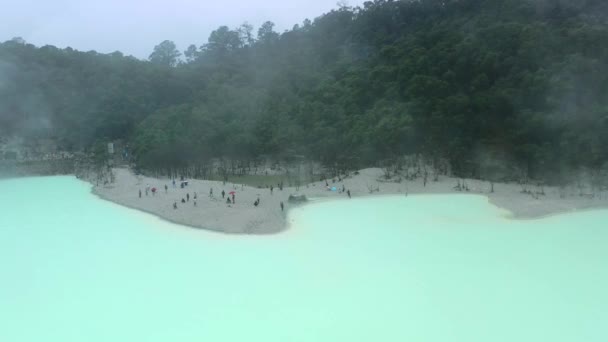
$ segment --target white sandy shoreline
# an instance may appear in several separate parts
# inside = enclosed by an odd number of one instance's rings
[[[346,193],[327,191],[324,182],[316,182],[300,187],[299,192],[294,188],[274,189],[272,194],[268,188],[258,188],[214,181],[198,180],[189,180],[189,185],[182,190],[178,185],[174,188],[170,180],[138,176],[126,169],[114,169],[115,182],[108,185],[93,186],[92,192],[101,198],[130,208],[146,212],[176,224],[230,234],[276,234],[288,229],[287,215],[288,209],[295,207],[287,201],[290,194],[301,194],[316,199],[312,203],[328,200],[349,199]],[[399,183],[379,182],[383,174],[381,169],[366,169],[340,182],[328,182],[340,190],[342,186],[351,191],[352,198],[391,195],[442,194],[466,194],[486,196],[491,204],[508,211],[517,219],[534,219],[561,213],[565,213],[582,210],[608,208],[608,199],[588,198],[578,196],[572,193],[564,198],[560,198],[558,189],[549,187],[544,188],[545,194],[537,199],[521,192],[521,187],[516,184],[494,184],[495,193],[489,193],[489,183],[476,180],[467,180],[469,192],[458,192],[453,189],[458,180],[454,178],[442,177],[436,182],[429,181],[425,187],[421,180],[403,182]],[[221,194],[223,189],[227,196],[230,191],[235,191],[235,205],[227,205]],[[150,192],[146,197],[145,190],[147,185],[159,189],[154,197]],[[369,193],[369,187],[380,187],[380,192]],[[186,194],[190,194],[190,201],[182,204],[181,199],[186,198]],[[194,207],[193,198],[197,192],[197,205]],[[258,208],[253,205],[258,197],[260,201]],[[285,204],[285,210],[281,211],[280,202]],[[173,209],[173,202],[177,202],[178,209]],[[213,187],[213,196],[209,197],[209,191]],[[165,194],[165,184],[169,188]],[[138,196],[142,190],[142,198]]]

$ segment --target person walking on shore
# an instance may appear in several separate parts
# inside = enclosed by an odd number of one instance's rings
[[[270,188],[271,196],[273,193],[273,185],[271,185]]]
[[[213,196],[213,188],[210,188],[209,195],[210,198],[214,197]]]
[[[282,213],[284,210],[284,204],[281,200],[280,205]]]
[[[165,193],[168,193],[168,186],[166,184],[164,185]]]
[[[139,198],[141,198],[142,197],[142,193],[140,188],[139,193]]]
[[[350,199],[351,197],[351,195],[350,190],[347,190],[347,194]]]
[[[197,194],[198,193],[194,192],[194,200],[197,200]]]
[[[188,192],[186,196],[187,200],[188,202],[190,200],[190,196]]]
[[[173,206],[174,210],[178,209],[177,208],[177,203],[175,200]]]
[[[235,194],[233,191],[232,196],[232,201],[234,205],[235,203]]]
[[[222,198],[225,198],[225,192],[223,189],[222,191],[221,195],[222,193]]]

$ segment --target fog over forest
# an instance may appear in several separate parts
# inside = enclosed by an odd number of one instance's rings
[[[282,33],[269,21],[258,27],[246,24],[236,27],[220,26],[211,33],[206,44],[193,44],[180,51],[171,39],[152,46],[148,61],[117,53],[105,54],[33,45],[18,37],[0,44],[0,136],[3,142],[53,140],[62,151],[93,151],[113,140],[128,145],[138,170],[158,171],[202,165],[217,157],[245,161],[263,157],[283,161],[303,158],[348,170],[398,163],[403,156],[416,155],[435,167],[449,170],[454,176],[506,181],[524,177],[556,184],[571,182],[582,173],[601,183],[608,179],[608,3],[603,0],[442,0],[396,1],[376,0],[359,7],[341,6],[312,20],[307,20]]]

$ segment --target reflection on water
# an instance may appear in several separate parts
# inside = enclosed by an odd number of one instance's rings
[[[311,205],[292,212],[292,229],[284,234],[269,237],[227,236],[175,226],[152,217],[94,198],[87,185],[67,176],[0,181],[0,341],[282,341],[608,341],[608,266],[608,225],[608,211],[593,211],[529,221],[513,221],[479,196],[417,196],[329,202]]]

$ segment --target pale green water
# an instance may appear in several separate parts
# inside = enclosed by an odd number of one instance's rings
[[[269,237],[226,236],[174,226],[153,217],[96,199],[85,184],[68,177],[0,181],[0,341],[89,341],[333,341],[453,341],[608,341],[608,210],[558,216],[536,221],[512,221],[501,217],[501,212],[479,196],[418,196],[330,202],[308,206],[293,213],[294,227],[288,233]]]

